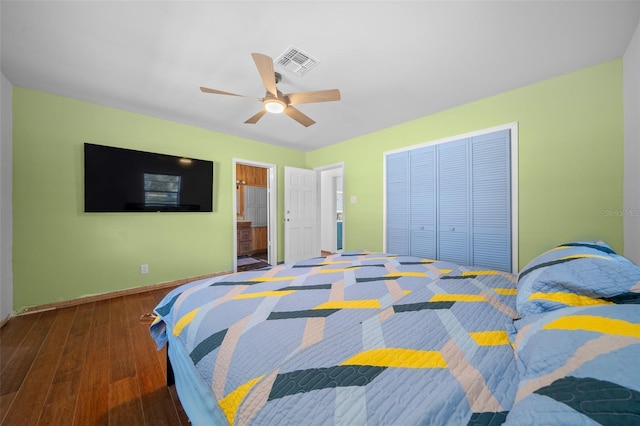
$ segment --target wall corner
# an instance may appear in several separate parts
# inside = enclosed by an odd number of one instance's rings
[[[4,323],[13,313],[13,282],[12,257],[13,235],[12,176],[12,136],[12,122],[13,86],[5,76],[0,73],[0,200],[0,323]]]
[[[624,178],[623,189],[624,199],[623,203],[624,207],[623,215],[624,223],[623,231],[624,235],[624,255],[635,263],[640,265],[640,169],[638,165],[640,161],[640,122],[638,118],[640,114],[640,25],[639,23],[623,57],[624,138]]]

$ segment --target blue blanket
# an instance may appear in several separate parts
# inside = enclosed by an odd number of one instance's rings
[[[506,331],[515,317],[515,276],[503,272],[474,269],[440,261],[375,253],[355,252],[197,281],[172,290],[156,308],[157,318],[150,330],[160,349],[170,338],[173,350],[187,355],[195,375],[192,387],[202,388],[229,424],[501,424],[512,405],[517,384],[516,364]]]

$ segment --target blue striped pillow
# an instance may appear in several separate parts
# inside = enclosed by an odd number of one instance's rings
[[[518,291],[516,307],[521,317],[533,314],[542,313],[564,307],[624,303],[640,303],[640,267],[615,252],[610,246],[603,242],[589,241],[562,244],[538,256],[521,270],[518,276]]]

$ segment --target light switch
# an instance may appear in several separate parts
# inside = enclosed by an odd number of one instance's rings
[[[355,196],[351,196],[350,198],[350,202],[353,204],[357,203],[357,197]]]

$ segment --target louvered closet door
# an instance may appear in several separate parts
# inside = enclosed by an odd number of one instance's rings
[[[393,254],[406,255],[410,254],[409,221],[409,152],[402,152],[395,154],[391,154],[386,157],[386,251]]]
[[[409,192],[410,204],[409,208],[410,214],[410,255],[435,259],[437,254],[436,249],[436,163],[435,146],[410,151],[409,157]]]
[[[509,130],[505,130],[485,135],[474,137],[471,144],[472,158],[472,248],[473,265],[506,271],[511,270],[511,217],[510,135]]]
[[[387,252],[412,255],[449,261],[460,264],[507,271],[511,271],[511,209],[510,130],[506,130],[393,154],[386,156],[387,174]]]
[[[465,265],[471,265],[470,252],[470,196],[468,138],[457,141],[445,143],[437,146],[438,176],[437,198],[438,212],[437,218],[438,224],[438,259]]]

